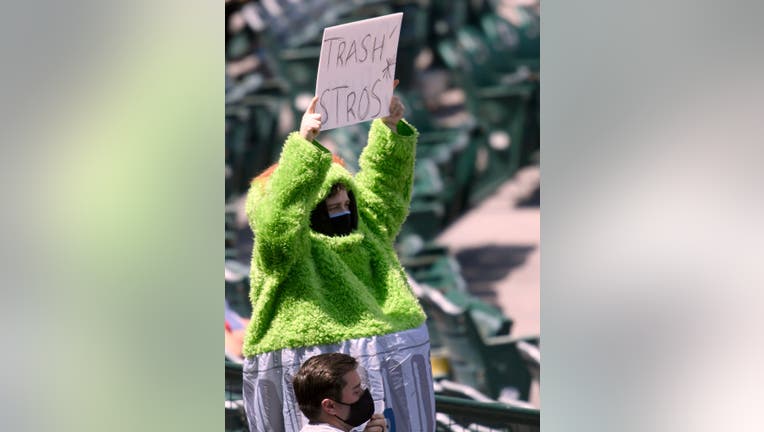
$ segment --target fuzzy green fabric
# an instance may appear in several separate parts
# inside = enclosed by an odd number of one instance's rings
[[[331,153],[317,142],[310,143],[295,132],[288,137],[283,147],[278,166],[267,182],[254,182],[248,194],[246,210],[255,238],[252,260],[250,297],[253,307],[252,318],[247,330],[243,352],[246,357],[281,349],[335,343],[346,340],[392,333],[418,327],[425,321],[425,315],[412,292],[392,245],[408,213],[412,187],[415,150],[418,131],[404,120],[399,121],[396,134],[377,118],[372,123],[367,144],[359,158],[360,171],[355,176],[333,161]],[[343,182],[355,194],[358,211],[358,228],[348,236],[331,237],[310,229],[310,212],[328,195],[332,184]]]

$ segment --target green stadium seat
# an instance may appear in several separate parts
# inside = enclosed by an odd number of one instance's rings
[[[437,45],[437,51],[455,78],[456,83],[463,88],[467,99],[467,108],[478,120],[483,139],[479,141],[476,166],[469,194],[469,203],[474,204],[492,192],[496,186],[513,175],[528,157],[523,148],[525,143],[526,113],[533,95],[538,86],[530,69],[525,65],[514,66],[505,53],[494,52],[482,34],[474,28],[466,27],[459,30],[453,38],[441,40]]]
[[[280,68],[281,76],[286,79],[290,86],[290,94],[296,94],[302,92],[314,93],[315,89],[319,57],[321,48],[320,45],[311,45],[292,48],[286,48],[279,51],[277,57]]]
[[[519,342],[535,342],[538,338],[515,338],[508,335],[488,337],[483,336],[470,312],[470,308],[457,305],[437,290],[423,286],[424,295],[420,299],[423,304],[427,303],[430,314],[438,329],[444,345],[448,348],[452,373],[456,381],[471,386],[495,399],[507,391],[516,393],[519,399],[524,401],[528,400],[533,377],[518,347]]]
[[[540,410],[525,406],[511,405],[494,401],[473,400],[436,393],[435,397],[436,419],[436,431],[453,432],[540,432]]]
[[[447,249],[443,248],[429,248],[419,252],[414,255],[404,256],[400,258],[401,263],[417,283],[426,284],[443,292],[457,291],[462,292],[466,292],[466,283],[461,274],[461,270],[458,263],[455,258],[449,255]]]

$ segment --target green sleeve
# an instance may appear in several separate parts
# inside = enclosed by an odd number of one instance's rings
[[[249,192],[247,211],[255,236],[255,245],[252,263],[266,270],[272,275],[285,274],[294,263],[309,252],[309,238],[308,234],[311,210],[326,174],[331,165],[332,158],[330,152],[316,141],[311,143],[295,132],[288,136],[281,153],[278,166],[262,189],[256,190],[260,185],[254,184]]]
[[[358,210],[367,212],[368,217],[377,222],[377,229],[387,236],[391,242],[395,239],[408,213],[412,190],[415,154],[418,133],[414,127],[403,119],[397,125],[397,133],[392,131],[381,119],[375,119],[372,123],[367,144],[359,158],[360,170],[356,177],[356,182],[364,196],[365,208]]]

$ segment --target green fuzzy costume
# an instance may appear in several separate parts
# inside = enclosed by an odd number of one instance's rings
[[[348,340],[392,333],[418,327],[425,321],[425,316],[409,285],[392,245],[407,215],[412,189],[415,149],[418,131],[404,120],[399,121],[396,134],[378,118],[372,123],[367,144],[359,159],[360,172],[354,176],[339,164],[333,163],[331,153],[315,141],[311,143],[295,132],[289,135],[283,147],[278,166],[267,181],[253,182],[247,198],[246,210],[255,238],[251,267],[251,298],[253,311],[244,344],[243,355],[249,356],[276,350],[334,343]],[[358,228],[348,236],[328,236],[310,229],[311,211],[328,196],[331,185],[342,182],[355,196],[358,213]]]

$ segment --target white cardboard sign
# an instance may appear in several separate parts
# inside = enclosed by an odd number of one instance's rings
[[[324,28],[316,85],[316,94],[319,98],[315,111],[322,114],[322,131],[387,116],[392,95],[398,42],[402,20],[402,12],[382,16],[331,27]]]

